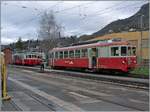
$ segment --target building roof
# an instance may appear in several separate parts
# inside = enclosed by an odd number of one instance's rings
[[[7,49],[11,50],[11,51],[13,50],[9,47],[5,47],[1,49],[3,50],[1,51],[3,51]]]

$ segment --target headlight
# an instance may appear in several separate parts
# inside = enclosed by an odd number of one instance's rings
[[[123,64],[125,64],[125,61],[122,61]]]

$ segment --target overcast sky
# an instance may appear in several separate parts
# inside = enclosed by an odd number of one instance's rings
[[[38,22],[39,20],[40,15],[43,11],[48,10],[46,11],[52,10],[55,12],[55,16],[57,23],[61,25],[63,27],[62,30],[62,35],[68,36],[72,35],[76,35],[79,36],[85,34],[90,34],[95,32],[99,30],[111,22],[118,19],[123,19],[133,15],[135,13],[139,10],[142,5],[148,2],[149,1],[8,1],[6,2],[2,2],[1,7],[1,42],[4,44],[12,43],[17,41],[18,37],[22,37],[23,40],[33,39],[37,39],[37,30],[39,26]]]

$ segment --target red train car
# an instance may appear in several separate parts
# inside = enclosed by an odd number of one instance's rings
[[[113,70],[127,72],[131,69],[135,67],[137,65],[136,56],[136,47],[129,44],[128,42],[124,41],[115,42],[111,41],[113,42],[99,42],[91,44],[81,45],[72,46],[68,47],[58,48],[54,48],[51,52],[50,50],[49,61],[49,65],[54,68],[56,67],[59,68],[80,68],[87,69],[106,70]]]
[[[43,53],[33,52],[35,53],[29,52],[25,53],[17,53],[13,55],[13,64],[22,65],[26,65],[30,66],[39,65],[41,64],[41,60],[44,59],[44,54]]]

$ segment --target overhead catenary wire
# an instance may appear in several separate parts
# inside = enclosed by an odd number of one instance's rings
[[[127,9],[131,6],[132,8],[134,4],[135,7],[135,5],[139,5],[143,2],[141,2],[136,4],[135,3],[133,4],[127,5],[123,7],[117,7],[117,8],[111,7],[109,7],[99,11],[95,12],[95,14],[93,14],[87,15],[87,18],[92,18],[98,15],[100,15],[108,13],[113,11],[114,10],[123,9]],[[109,12],[108,8],[109,9],[110,9],[112,9],[111,10]],[[113,9],[110,8],[113,8]],[[107,12],[107,10],[108,10],[108,11]],[[106,11],[106,12],[105,13],[105,11]],[[85,18],[84,17],[84,19],[85,19]]]
[[[88,18],[93,18],[103,14],[107,14],[107,13],[110,13],[112,11],[118,9],[128,8],[129,6],[132,6],[136,4],[133,4],[131,5],[131,4],[124,7],[119,7],[119,8],[112,9],[113,8],[115,7],[115,5],[118,5],[119,3],[114,5],[114,6],[111,6],[111,7],[107,7],[107,8],[97,11],[94,14],[92,14],[91,15],[90,14],[85,16],[87,16],[81,19],[81,21]],[[38,19],[38,17],[32,18],[32,19],[28,20],[25,22],[23,24],[25,24],[32,21]],[[64,11],[67,11],[68,9],[70,9],[70,8],[66,8],[66,9],[61,10],[58,12],[57,13],[60,13],[61,11],[64,12]],[[72,7],[71,9],[74,9],[76,7],[77,8],[83,5],[83,4],[79,6],[80,5]],[[37,16],[40,16],[40,14],[43,12],[40,12]],[[109,9],[110,11],[108,11]],[[57,5],[55,4],[57,6]],[[88,2],[89,3],[89,2]],[[139,4],[139,3],[138,4]],[[111,10],[110,9],[111,9]],[[22,23],[21,24],[22,24]]]
[[[64,9],[56,13],[58,13],[63,11],[67,11],[68,9],[72,9],[80,7],[84,5],[91,4],[91,2],[87,2],[89,3],[79,5],[69,8]],[[20,24],[26,24],[28,22],[29,23],[33,21],[33,20],[37,20],[38,18],[39,17],[34,17],[30,19],[23,23]],[[60,2],[61,1],[58,2],[54,5],[49,8],[51,8],[58,5]],[[37,16],[40,16],[42,12],[42,11],[38,13]],[[34,8],[34,10],[39,10],[36,8]],[[49,9],[48,7],[47,10]],[[22,7],[24,7],[23,5]],[[26,8],[28,8],[27,6]],[[93,1],[92,2],[93,4]],[[18,6],[18,5],[17,4],[17,6]]]
[[[129,7],[132,8],[132,7],[135,8],[140,8],[140,6],[135,6],[136,5],[142,4],[140,3],[136,3],[138,4],[134,4],[134,6],[133,5],[133,4],[128,5],[123,7],[118,7],[110,10],[107,10],[108,9],[107,7],[106,9],[106,10],[104,10],[102,10],[94,14],[88,15],[87,16],[87,17],[80,19],[81,21],[86,19],[87,18],[94,18],[100,15],[102,15],[110,13],[114,11],[114,10],[123,9],[128,9]],[[110,6],[109,8],[109,9],[110,9]],[[112,8],[113,8],[113,7],[112,6]]]
[[[95,14],[87,15],[82,19],[84,19],[93,17],[100,14],[98,14],[98,13],[102,14],[99,12],[103,12],[104,10],[104,14],[106,10],[107,12],[107,10],[112,8],[116,6],[116,5],[120,5],[120,3],[114,5],[110,7],[108,7],[106,8],[95,12]],[[92,2],[87,2],[89,3],[83,4],[69,8],[68,8],[61,10],[58,12],[57,13],[64,11],[67,11],[68,9],[72,9],[83,6],[84,5],[89,4]],[[34,18],[34,17],[30,19],[25,22],[26,24],[26,22],[30,22],[34,20],[35,18],[35,20],[39,18],[37,17]],[[57,6],[60,2],[60,1],[55,4],[56,5],[50,6],[52,7]],[[39,16],[40,16],[40,15],[42,12],[43,11],[39,12],[40,13],[36,15]],[[38,10],[36,7],[35,10]],[[28,8],[27,6],[26,8]],[[122,2],[121,1],[121,3],[122,3]],[[61,14],[62,14],[62,13],[61,12]]]
[[[21,5],[17,5],[13,4],[13,6],[15,6],[25,9],[31,9],[35,11],[39,11],[38,12],[37,16],[39,16],[45,11],[39,10],[39,9],[34,7],[34,8],[27,6],[23,5],[19,6]],[[62,1],[58,1],[57,3],[53,5],[46,9],[47,10],[53,9],[52,8],[57,6],[58,4],[64,2]],[[39,19],[36,17],[34,17],[30,19],[23,23],[26,24],[28,22],[32,22],[34,20]],[[4,3],[3,5],[10,5],[8,3]],[[17,22],[16,26],[18,24]],[[11,5],[12,5],[12,4],[11,3]],[[22,23],[21,22],[21,24],[22,24]]]
[[[91,4],[91,2],[87,2],[89,3],[79,5],[69,8],[68,8],[61,10],[61,12],[63,11],[67,11],[69,9],[70,10],[75,8],[79,8],[77,7],[82,6],[87,4]],[[58,1],[57,3],[53,5],[49,8],[48,8],[44,11],[48,10],[52,9],[52,8],[57,6],[58,4],[62,2],[63,1]],[[33,20],[37,20],[39,18],[36,17],[34,17],[30,19],[23,23],[24,24],[26,24],[26,22],[32,22]],[[38,8],[34,8],[28,7],[24,5],[22,5],[19,7],[26,9],[26,8],[30,8],[35,10],[38,11]],[[40,16],[42,12],[41,10],[37,15],[38,16]],[[13,5],[18,7],[20,5],[17,5],[13,4]],[[59,13],[60,11],[58,12],[59,11],[55,12],[53,13]],[[8,3],[7,3],[3,5],[8,5]],[[93,2],[93,1],[92,0],[92,2]],[[22,23],[21,22],[21,24],[22,24]]]
[[[122,7],[118,7],[109,11],[97,14],[94,15],[96,16],[90,16],[86,18],[94,18],[100,15],[106,14],[110,13],[114,10],[122,9],[126,9],[127,7],[127,9],[132,6],[133,8],[137,8],[141,8],[136,6],[136,7],[135,6],[135,5],[139,5],[141,3],[138,3],[134,5],[134,7],[133,6],[133,4],[131,5],[132,4]],[[84,22],[85,22],[85,19],[85,18],[81,19],[80,20],[81,23],[82,22],[82,24],[80,23],[80,25],[76,26],[81,28],[84,24],[83,23]],[[101,17],[101,19],[104,18],[105,20],[105,17]],[[100,20],[96,21],[96,24],[98,21]],[[101,10],[100,12],[102,12]],[[108,8],[107,7],[107,9],[108,9]],[[89,23],[89,22],[88,21],[88,23]],[[83,20],[84,20],[84,21],[83,21]]]
[[[72,7],[63,9],[59,11],[55,11],[55,13],[61,13],[65,11],[67,11],[80,7],[88,4],[95,3],[95,1],[93,2],[94,1],[90,2],[87,3],[83,4],[82,4]]]
[[[87,27],[84,25],[90,23],[88,22],[90,21],[86,22],[84,21],[83,23],[76,27],[78,27],[82,28]],[[98,22],[100,22],[100,20],[98,18],[97,20],[92,22],[92,24],[96,23],[97,24],[102,24]],[[137,8],[141,8],[139,7],[133,7],[134,9]],[[105,17],[101,17],[101,19],[105,19]],[[109,23],[113,21],[115,20],[110,21]],[[109,13],[111,13],[110,11]],[[107,12],[107,14],[108,14],[108,13]],[[84,33],[85,33],[85,32],[84,31]]]

